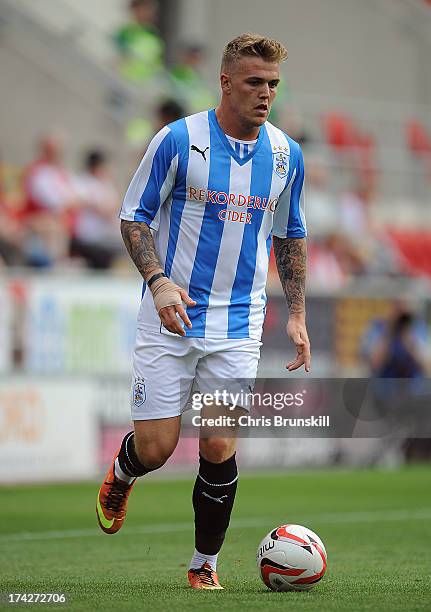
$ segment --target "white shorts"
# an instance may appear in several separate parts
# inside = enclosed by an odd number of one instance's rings
[[[192,392],[197,389],[202,393],[214,393],[215,389],[220,389],[220,380],[224,382],[223,387],[229,394],[242,390],[247,380],[247,388],[254,384],[260,355],[261,342],[251,338],[231,339],[185,338],[163,334],[138,328],[133,360],[133,378],[131,404],[132,420],[162,419],[181,415],[186,408]]]

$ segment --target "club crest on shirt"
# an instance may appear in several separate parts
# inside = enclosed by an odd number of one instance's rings
[[[146,391],[145,386],[144,379],[135,379],[135,382],[133,386],[133,405],[137,407],[141,406],[145,402],[146,398]]]
[[[274,165],[274,170],[277,175],[281,178],[286,178],[288,171],[288,154],[281,152],[273,153]]]

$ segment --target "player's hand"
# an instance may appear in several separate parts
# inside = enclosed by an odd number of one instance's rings
[[[178,335],[185,336],[186,333],[181,325],[180,318],[190,330],[192,325],[184,307],[183,307],[181,303],[161,308],[158,314],[162,323],[167,330]],[[178,292],[182,301],[188,306],[193,306],[197,303],[193,300],[192,300],[184,289],[178,287]]]
[[[183,302],[187,306],[193,306],[197,303],[190,298],[186,290],[173,283],[168,277],[162,277],[154,282],[151,287],[151,291],[153,296],[153,300],[161,321],[165,328],[172,333],[184,336],[185,332],[180,322],[180,318],[188,328],[193,327],[183,305]]]
[[[304,365],[306,373],[310,371],[311,363],[310,343],[307,332],[305,322],[305,314],[290,314],[287,326],[287,334],[296,346],[297,352],[296,359],[290,362],[286,366],[287,370],[292,371],[297,369]]]

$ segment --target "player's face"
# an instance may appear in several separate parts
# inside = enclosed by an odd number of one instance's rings
[[[231,109],[235,113],[242,124],[252,127],[259,127],[267,120],[276,92],[279,81],[279,63],[267,62],[259,57],[246,57],[240,59],[231,70],[229,75],[226,75]]]

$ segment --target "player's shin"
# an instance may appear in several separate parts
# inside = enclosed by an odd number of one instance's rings
[[[155,469],[153,468],[148,468],[140,462],[135,449],[134,438],[134,432],[129,432],[123,439],[118,455],[115,461],[114,471],[117,478],[130,484],[136,478],[144,475]]]
[[[207,561],[215,571],[217,556],[222,546],[229,523],[236,493],[238,474],[235,454],[222,463],[213,463],[200,456],[200,466],[193,492],[193,505],[195,513],[195,552],[190,565],[191,569],[202,566],[202,560]]]

